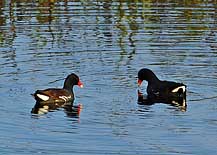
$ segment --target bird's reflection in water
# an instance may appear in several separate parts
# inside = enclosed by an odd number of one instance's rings
[[[152,105],[157,103],[161,103],[168,104],[172,106],[176,107],[181,111],[185,112],[187,109],[186,98],[184,97],[174,98],[162,97],[158,97],[152,98],[154,97],[150,97],[147,95],[143,95],[138,89],[138,104],[141,105]]]
[[[65,114],[66,112],[67,117],[79,117],[80,113],[82,109],[82,104],[74,105],[71,103],[69,103],[65,104],[67,103],[49,104],[43,104],[36,102],[35,106],[32,109],[31,113],[34,114],[41,115],[46,114],[46,113],[55,111],[60,109],[60,108],[64,109]]]

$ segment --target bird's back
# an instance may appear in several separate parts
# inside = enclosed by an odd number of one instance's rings
[[[184,96],[186,93],[186,86],[184,84],[180,83],[178,83],[170,81],[161,81],[157,83],[149,83],[148,86],[147,91],[148,95],[155,97],[184,97]]]

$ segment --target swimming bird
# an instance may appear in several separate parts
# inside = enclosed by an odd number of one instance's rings
[[[44,104],[58,104],[67,103],[71,102],[71,104],[74,100],[73,86],[76,85],[77,85],[81,88],[83,88],[83,84],[80,80],[78,76],[76,74],[72,73],[73,74],[68,75],[65,80],[63,88],[50,88],[43,90],[37,90],[33,95],[37,103]]]
[[[185,98],[186,96],[186,85],[182,84],[184,83],[179,83],[171,81],[163,81],[159,80],[157,76],[154,74],[152,70],[146,68],[142,68],[138,73],[138,86],[140,86],[142,84],[143,80],[146,80],[148,83],[147,89],[146,90],[149,97],[150,98],[155,97],[166,98],[170,97],[181,98]]]

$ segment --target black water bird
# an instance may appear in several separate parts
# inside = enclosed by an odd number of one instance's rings
[[[73,102],[74,100],[73,86],[76,85],[77,85],[82,88],[83,88],[83,84],[80,80],[78,76],[76,74],[72,73],[73,74],[68,75],[65,80],[63,88],[50,88],[43,90],[37,90],[33,95],[35,99],[38,104],[56,104],[56,105],[64,103]]]
[[[154,97],[163,98],[182,98],[186,98],[186,85],[182,84],[184,83],[179,83],[171,81],[165,81],[159,80],[157,76],[149,69],[146,68],[142,68],[138,73],[138,83],[139,87],[145,79],[148,83],[147,89],[146,90],[149,97],[150,98],[156,98]]]

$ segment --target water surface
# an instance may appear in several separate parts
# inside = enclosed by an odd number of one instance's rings
[[[176,1],[172,2],[162,1],[151,1],[147,2],[137,1],[126,2],[118,1],[65,1],[47,0],[29,2],[24,0],[7,1],[3,0],[0,4],[0,93],[1,98],[0,111],[0,153],[5,154],[127,154],[192,154],[196,155],[215,154],[217,141],[217,112],[217,56],[216,35],[217,19],[216,15],[217,7],[214,1],[205,2],[201,1]],[[187,101],[187,109],[184,111],[179,108],[165,104],[143,105],[137,105],[137,71],[143,67],[151,68],[157,74],[160,79],[183,82],[188,86]],[[63,87],[63,78],[73,72],[77,73],[86,87],[82,88],[74,87],[76,98],[74,105],[82,104],[83,108],[79,116],[69,116],[63,108],[58,109],[43,115],[34,115],[30,113],[36,103],[30,94],[36,90],[51,87]],[[145,93],[146,83],[143,83],[143,92]]]

